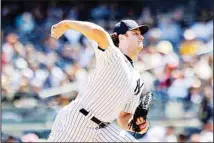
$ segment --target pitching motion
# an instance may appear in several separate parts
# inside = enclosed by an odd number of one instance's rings
[[[136,141],[134,137],[129,134],[122,135],[120,134],[121,130],[131,131],[143,134],[147,131],[149,125],[147,118],[148,111],[152,100],[152,93],[143,91],[144,87],[144,83],[134,65],[134,61],[136,60],[138,53],[143,49],[143,35],[150,29],[145,25],[138,25],[134,20],[123,20],[116,24],[114,28],[113,34],[109,35],[102,27],[90,22],[76,21],[64,20],[52,26],[51,33],[52,37],[58,39],[63,33],[69,29],[72,29],[80,32],[91,41],[95,52],[96,60],[96,67],[89,79],[84,89],[79,94],[76,99],[59,111],[59,112],[54,122],[48,141],[53,142],[74,142],[78,141],[85,142],[132,142]],[[116,120],[119,126],[112,123]]]

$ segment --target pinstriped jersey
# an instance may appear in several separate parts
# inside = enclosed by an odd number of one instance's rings
[[[97,43],[91,40],[95,52],[96,60],[96,67],[93,72],[89,77],[89,79],[83,91],[79,93],[77,97],[74,102],[80,104],[84,108],[92,113],[96,117],[101,120],[106,122],[110,122],[118,118],[120,112],[123,111],[133,113],[139,103],[140,96],[144,86],[139,74],[125,56],[120,50],[119,48],[115,47],[109,47],[103,51],[99,49]]]

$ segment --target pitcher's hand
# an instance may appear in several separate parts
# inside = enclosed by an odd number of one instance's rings
[[[68,24],[66,20],[62,21],[56,24],[51,27],[51,36],[56,39],[57,39],[68,30]]]

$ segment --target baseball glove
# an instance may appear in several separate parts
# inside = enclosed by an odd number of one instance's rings
[[[143,118],[146,122],[147,118],[147,116],[149,109],[152,99],[153,94],[150,92],[149,92],[144,95],[142,94],[140,98],[140,103],[136,109],[134,114],[128,125],[129,125],[130,130],[131,129],[135,132],[139,132],[143,129],[140,128],[141,123],[140,125],[136,125],[138,124],[136,123],[138,118],[143,117]]]

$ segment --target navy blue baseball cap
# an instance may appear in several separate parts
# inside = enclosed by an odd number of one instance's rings
[[[137,29],[139,28],[141,32],[142,35],[146,33],[149,29],[149,26],[145,25],[139,25],[133,20],[121,20],[120,22],[115,25],[113,32],[114,34],[115,32],[119,35],[120,34],[124,34],[128,31]]]

